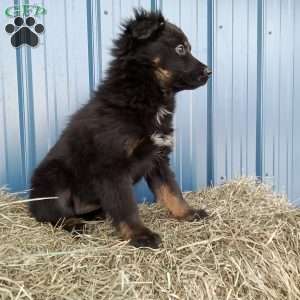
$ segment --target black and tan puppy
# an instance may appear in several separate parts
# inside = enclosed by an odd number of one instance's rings
[[[147,12],[143,10],[137,10],[134,18],[125,23],[123,30],[112,51],[113,59],[108,70],[106,78],[90,101],[73,115],[68,125],[57,142],[34,172],[32,179],[31,198],[52,197],[58,198],[30,202],[29,207],[31,213],[38,221],[55,223],[64,218],[66,227],[78,219],[102,212],[110,216],[122,237],[136,246],[158,247],[160,240],[159,236],[143,225],[138,213],[138,208],[132,192],[132,185],[144,177],[158,200],[168,209],[175,218],[186,220],[200,219],[206,216],[205,210],[194,210],[186,203],[170,169],[168,156],[172,148],[173,134],[172,119],[175,108],[175,93],[182,90],[194,89],[206,83],[211,72],[206,66],[191,55],[191,47],[186,36],[179,28],[165,20],[161,13]]]

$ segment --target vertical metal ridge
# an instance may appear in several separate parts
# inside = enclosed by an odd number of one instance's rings
[[[276,178],[275,173],[276,175],[275,170],[275,137],[273,134],[273,139],[272,152],[273,150],[272,155],[272,176],[271,181],[272,179],[272,187],[274,187]]]
[[[26,178],[25,149],[25,127],[24,129],[25,123],[24,102],[24,95],[23,74],[23,70],[22,64],[23,66],[22,55],[22,49],[17,47],[16,52],[16,56],[17,76],[18,94],[19,116],[19,127],[21,155],[21,170],[22,178],[20,183],[21,185],[25,185],[26,180],[23,180]],[[15,0],[13,5],[20,5],[21,0]]]
[[[244,172],[245,173],[244,171],[243,173],[243,147],[242,138],[240,138],[240,176],[245,176]],[[246,151],[247,153],[247,148]]]
[[[2,96],[3,117],[3,131],[4,137],[3,135],[4,142],[4,146],[3,144],[4,150],[4,163],[3,161],[4,167],[4,173],[3,171],[5,178],[2,180],[0,177],[0,181],[7,182],[8,180],[8,160],[7,133],[7,121],[5,111],[6,113],[6,104],[5,91],[5,87],[3,79],[3,74],[1,71],[1,75],[0,82],[2,86],[2,93],[1,98]],[[0,102],[1,104],[1,100]]]
[[[292,191],[290,188],[290,172],[292,165],[290,158],[291,160],[291,155],[290,151],[292,150],[292,147],[290,147],[290,143],[292,143],[292,137],[291,133],[293,132],[291,121],[288,126],[289,126],[290,130],[287,130],[286,145],[287,143],[286,164],[286,192],[288,196],[292,196]],[[293,58],[294,54],[293,52],[294,46],[294,38],[293,33],[294,33],[293,29],[294,19],[294,12],[293,13],[293,14],[290,12],[294,11],[294,6],[294,1],[293,0],[289,2],[291,3],[289,13],[290,21],[289,25],[291,26],[291,44],[292,42],[291,49],[291,55],[292,53],[291,60],[291,67],[292,71],[291,76],[292,82],[291,87],[292,85],[291,98],[291,103],[289,113],[291,115],[293,111],[292,108],[293,95],[294,83],[293,84],[294,80],[293,74],[294,70],[294,62]]]
[[[157,11],[157,0],[151,0],[151,10],[153,11]]]
[[[294,197],[294,173],[295,168],[294,157],[294,128],[295,122],[294,118],[295,110],[295,44],[296,30],[296,26],[295,21],[296,23],[296,16],[295,1],[297,1],[298,0],[294,0],[293,3],[294,10],[293,11],[293,44],[292,59],[293,63],[292,78],[292,97],[291,110],[292,108],[291,115],[291,143],[291,162],[292,160],[291,169],[291,195],[293,199]]]
[[[278,80],[278,131],[277,142],[277,146],[278,156],[277,154],[278,159],[277,160],[276,185],[280,185],[281,174],[280,169],[280,157],[281,153],[280,140],[282,133],[281,118],[282,120],[281,111],[281,83],[280,85],[281,79],[281,75],[282,51],[282,47],[279,47],[278,72],[279,73]],[[280,5],[279,7],[280,11],[279,30],[279,40],[281,43],[282,37],[282,1],[280,1]]]
[[[199,37],[199,27],[200,25],[198,13],[199,11],[199,1],[196,0],[196,34],[195,32],[196,36],[196,48],[197,54],[198,52],[200,57],[200,52]]]
[[[246,78],[246,91],[247,95],[246,102],[246,141],[245,150],[246,148],[245,155],[245,162],[246,160],[245,169],[245,174],[242,174],[248,176],[249,171],[248,168],[248,151],[249,131],[248,125],[249,119],[249,74],[249,34],[250,36],[249,30],[250,26],[249,21],[249,1],[251,0],[248,0],[247,3],[247,51],[247,58],[246,67],[247,71]]]
[[[289,144],[289,140],[288,135],[286,141],[287,146],[286,157],[286,188],[285,193],[289,196],[290,196],[289,189],[289,153],[290,149]]]
[[[214,155],[213,150],[214,152],[213,145],[213,108],[212,104],[213,98],[213,79],[210,79],[208,83],[207,92],[207,163],[207,185],[214,185]],[[214,0],[207,0],[208,2],[207,8],[208,10],[207,14],[208,18],[208,26],[207,49],[207,58],[209,67],[213,69],[213,32],[214,28],[213,24],[214,20]]]
[[[182,145],[183,137],[182,138],[183,131],[181,128],[179,131],[179,162],[180,186],[181,190],[183,190],[183,181],[184,183],[183,176],[183,149]],[[179,0],[179,25],[181,28],[182,20],[181,14],[182,12],[182,8],[181,10],[182,4],[181,0]]]
[[[36,164],[36,152],[35,129],[34,106],[33,96],[33,92],[32,69],[32,64],[31,49],[27,48],[25,53],[26,57],[26,63],[25,70],[26,74],[27,90],[27,120],[26,125],[27,139],[25,147],[27,154],[26,156],[27,158],[26,183],[28,184],[30,179],[31,173],[34,168]]]
[[[227,160],[228,154],[228,141],[226,138],[225,151],[225,178],[223,178],[223,180],[227,180],[229,179],[228,176],[228,172],[229,174],[228,169],[228,158]]]
[[[53,87],[54,97],[54,113],[55,125],[54,123],[55,129],[55,139],[59,138],[58,137],[59,132],[58,127],[59,122],[58,117],[57,99],[57,93],[56,86],[55,83]],[[55,82],[56,74],[56,70],[54,67],[53,72],[53,82]]]
[[[67,75],[66,73],[67,80],[66,85],[67,83],[67,98],[68,112],[72,111],[71,110],[70,95],[70,81],[69,62],[69,43],[68,38],[69,40],[68,33],[68,20],[67,9],[66,0],[64,0],[64,26],[65,38],[65,45],[66,49],[65,53],[66,61],[66,69]]]
[[[47,112],[46,117],[47,115],[47,129],[48,133],[47,138],[47,146],[48,150],[51,146],[52,145],[52,141],[50,131],[50,120],[49,111],[50,113],[49,104],[49,95],[48,72],[47,44],[47,39],[45,35],[44,39],[44,43],[43,52],[44,59],[45,77],[45,85],[46,91],[45,95],[46,99]],[[42,16],[43,22],[44,25],[45,23],[45,15]],[[45,0],[42,1],[43,6],[45,6]]]
[[[22,53],[20,48],[18,48],[14,51],[16,51],[16,55],[17,77],[17,82],[18,96],[19,118],[19,130],[20,140],[21,156],[21,160],[20,173],[22,174],[22,178],[18,178],[18,184],[16,184],[16,187],[19,188],[25,185],[25,183],[24,179],[26,175],[25,160],[25,140],[24,135],[25,137],[24,126],[24,95],[23,82],[22,61]],[[13,5],[19,5],[20,0],[15,0]],[[8,177],[11,178],[10,170],[8,168]]]
[[[256,175],[261,181],[262,177],[262,150],[263,152],[262,145],[262,100],[263,74],[262,57],[264,49],[263,42],[263,33],[264,29],[263,25],[264,7],[264,0],[258,1],[257,10],[258,8],[257,17],[257,104],[256,127]]]
[[[190,147],[190,156],[191,176],[191,189],[194,190],[198,190],[200,185],[199,182],[200,182],[198,172],[199,174],[199,169],[193,167],[193,161],[194,157],[195,159],[197,158],[195,146],[197,141],[194,135],[195,135],[194,125],[196,121],[195,120],[193,113],[193,97],[191,97],[191,112],[190,110],[191,117],[191,121],[190,126],[191,130],[190,135],[191,142]],[[199,2],[197,1],[195,2],[196,12],[196,27],[195,34],[196,52],[200,57],[199,33],[199,27],[200,25],[198,12],[199,14]]]
[[[101,18],[101,2],[99,1],[97,1],[97,22],[98,40],[97,38],[98,44],[98,54],[97,52],[98,57],[99,71],[100,79],[102,79],[103,69],[101,55],[102,47],[102,43],[101,39],[102,35]]]
[[[23,80],[22,63],[23,65],[22,58],[22,53],[20,48],[19,48],[17,49],[16,50],[16,56],[17,72],[18,94],[19,116],[19,123],[20,125],[19,130],[20,138],[21,146],[20,144],[21,150],[21,170],[22,178],[25,178],[26,174],[25,173],[26,168],[25,167],[25,136],[24,123],[25,125],[24,116],[24,97]]]
[[[182,12],[182,8],[181,10],[182,5],[182,1],[180,0],[179,1],[179,24],[181,27],[182,19],[182,15],[181,17]]]
[[[231,28],[232,41],[231,58],[231,106],[230,111],[231,115],[230,122],[230,169],[231,173],[230,176],[231,178],[233,173],[234,167],[234,161],[233,156],[234,146],[233,148],[234,143],[233,139],[234,133],[233,135],[234,121],[234,117],[233,119],[234,112],[234,108],[233,110],[234,104],[234,54],[234,24],[235,20],[234,15],[234,1],[232,1],[231,13],[232,17]],[[226,164],[226,180],[230,179],[229,178],[227,173],[227,169],[228,161]],[[226,144],[227,142],[226,148],[228,144],[228,135],[227,133]],[[226,162],[228,159],[227,154],[226,156]]]
[[[92,15],[93,15],[92,8],[92,4],[91,0],[86,0],[87,12],[87,26],[88,46],[88,55],[89,75],[89,81],[90,93],[92,93],[95,84],[94,81],[94,67],[93,69],[94,59],[93,54],[94,50],[93,37],[93,29],[92,31],[93,26]]]
[[[25,81],[26,85],[26,89],[23,88],[23,101],[24,117],[23,121],[24,131],[23,130],[24,138],[24,155],[25,161],[24,160],[25,171],[25,185],[29,185],[31,173],[35,165],[36,152],[35,135],[35,126],[34,124],[35,120],[34,116],[33,93],[32,71],[31,56],[31,48],[27,46],[21,50],[23,50],[24,63],[21,69],[23,74],[23,86]],[[24,0],[24,4],[29,4],[29,0]]]
[[[182,131],[180,131],[179,140],[179,149],[180,147],[179,156],[179,166],[180,174],[179,172],[180,178],[180,187],[182,191],[183,188],[183,166],[182,161],[183,163],[182,151],[183,153],[182,146]]]
[[[189,139],[190,137],[189,146],[189,165],[188,167],[192,166],[193,160],[193,146],[192,148],[193,142],[193,120],[194,122],[193,113],[193,98],[192,93],[193,92],[189,93],[189,112],[190,116],[189,121]],[[191,181],[192,182],[192,178]],[[192,185],[192,183],[190,184]]]

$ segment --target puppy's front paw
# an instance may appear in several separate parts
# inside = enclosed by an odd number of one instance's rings
[[[202,209],[196,210],[197,209],[192,209],[191,211],[185,219],[184,217],[184,220],[189,221],[198,221],[208,217],[209,216],[207,212],[206,211]]]
[[[143,247],[147,247],[156,249],[159,248],[160,242],[161,244],[161,239],[159,235],[149,230],[146,230],[136,235],[131,239],[129,244],[133,246],[138,248]]]

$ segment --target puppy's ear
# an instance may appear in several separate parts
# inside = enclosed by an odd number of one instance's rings
[[[159,30],[163,28],[165,24],[165,20],[160,12],[148,12],[143,9],[139,9],[134,11],[135,16],[135,20],[131,23],[131,33],[133,38],[139,40],[145,40],[149,38],[155,33]]]
[[[134,9],[134,18],[129,19],[122,23],[122,30],[121,34],[118,39],[114,41],[115,46],[112,50],[112,54],[116,57],[120,57],[127,54],[138,45],[140,41],[145,41],[164,28],[166,22],[163,16],[160,12],[148,12],[143,9]]]

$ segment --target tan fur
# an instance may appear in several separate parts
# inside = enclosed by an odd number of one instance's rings
[[[77,218],[73,217],[75,218],[68,218],[63,220],[62,223],[64,227],[73,227],[80,224],[85,224],[84,220],[80,219],[81,218]]]
[[[159,80],[164,84],[168,84],[170,81],[172,77],[172,72],[168,70],[164,69],[160,67],[159,66],[155,72],[156,75]]]
[[[187,203],[183,200],[177,197],[171,192],[169,187],[166,185],[161,185],[159,189],[157,191],[156,189],[157,200],[163,204],[172,214],[175,217],[179,219],[184,218],[188,216],[191,210],[191,209]]]
[[[155,65],[159,65],[160,59],[159,57],[156,57],[153,61]]]
[[[73,206],[75,211],[77,215],[83,214],[95,211],[96,210],[101,208],[101,204],[96,202],[86,202],[82,201],[77,197],[74,194],[73,196]]]
[[[155,71],[155,73],[158,79],[164,84],[168,84],[170,81],[172,77],[172,72],[161,67],[160,68],[159,62],[160,64],[160,59],[159,57],[155,57],[153,61],[157,68]]]
[[[119,225],[119,230],[121,235],[124,240],[128,240],[132,238],[133,234],[133,230],[132,229],[127,223],[123,222],[122,221]]]
[[[144,140],[144,138],[136,139],[132,138],[132,139],[127,140],[126,145],[126,149],[128,156],[128,157],[132,155],[134,151]]]

